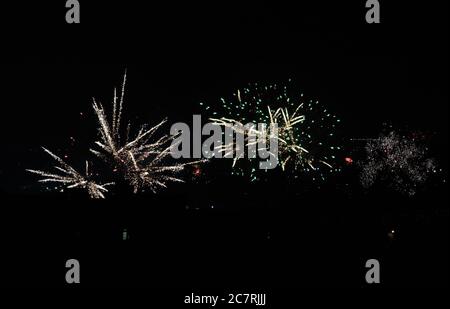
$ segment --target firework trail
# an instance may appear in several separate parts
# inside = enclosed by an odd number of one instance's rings
[[[39,182],[44,183],[56,183],[64,185],[66,189],[79,188],[87,190],[90,197],[96,199],[105,198],[104,193],[109,191],[106,188],[114,183],[108,183],[100,185],[96,183],[91,179],[91,175],[89,169],[88,161],[86,160],[85,175],[82,175],[56,155],[45,148],[42,149],[51,156],[57,163],[54,167],[60,174],[38,170],[27,169],[27,171],[43,177]]]
[[[360,178],[361,183],[365,188],[369,188],[379,181],[387,183],[387,185],[400,192],[411,196],[415,194],[420,185],[424,185],[431,173],[437,173],[435,161],[427,155],[428,149],[422,145],[414,138],[403,136],[393,131],[387,134],[382,134],[379,138],[367,140],[365,147],[366,158],[359,165],[361,169]]]
[[[295,174],[299,172],[310,175],[313,180],[324,180],[329,173],[341,171],[337,161],[338,155],[342,149],[336,137],[335,132],[340,120],[317,101],[306,100],[302,94],[292,89],[289,84],[285,85],[272,84],[266,85],[255,84],[250,85],[242,90],[237,90],[230,99],[220,98],[220,104],[211,105],[200,103],[205,113],[209,115],[211,121],[219,125],[231,127],[237,123],[245,124],[250,122],[255,124],[260,123],[266,124],[264,130],[252,129],[255,135],[264,139],[275,138],[278,142],[278,162],[282,170],[288,173]],[[233,164],[233,174],[243,175],[248,173],[252,181],[257,180],[260,173],[255,165],[246,169],[242,154],[241,157],[234,157]],[[222,147],[221,151],[229,153],[239,145],[227,144]],[[278,130],[278,135],[274,136],[271,132],[276,123]],[[246,136],[246,147],[250,144],[249,140]],[[239,160],[243,164],[238,164]]]

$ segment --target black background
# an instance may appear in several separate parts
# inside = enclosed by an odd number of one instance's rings
[[[432,187],[412,198],[381,189],[365,193],[358,185],[354,170],[348,168],[342,177],[319,189],[304,190],[278,179],[268,183],[249,185],[206,166],[200,183],[172,187],[158,195],[144,194],[138,196],[116,195],[105,201],[93,202],[78,194],[42,192],[35,182],[36,178],[26,173],[25,168],[47,168],[49,161],[38,147],[45,146],[59,153],[71,153],[68,160],[75,165],[82,163],[95,136],[95,121],[91,108],[91,98],[95,96],[105,103],[111,98],[113,86],[119,86],[124,69],[128,71],[126,115],[132,119],[154,123],[167,115],[170,121],[190,121],[199,101],[213,100],[230,93],[250,82],[282,82],[292,78],[310,97],[319,98],[342,117],[346,138],[363,138],[377,135],[386,121],[397,127],[424,131],[431,137],[434,155],[446,172],[448,149],[448,4],[381,2],[381,25],[366,25],[364,1],[302,2],[297,4],[248,2],[137,4],[121,1],[81,1],[81,24],[66,24],[64,3],[35,2],[2,5],[2,82],[0,176],[0,223],[2,247],[2,285],[65,286],[65,260],[78,258],[82,266],[82,286],[139,286],[201,288],[217,287],[240,291],[247,287],[268,290],[275,287],[346,286],[365,287],[365,260],[378,258],[382,266],[382,286],[448,286],[448,187]],[[128,241],[121,241],[124,226],[131,233]],[[393,241],[386,236],[392,228],[398,233]],[[352,145],[346,144],[350,155]]]

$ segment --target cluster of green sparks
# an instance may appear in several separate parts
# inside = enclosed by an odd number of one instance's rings
[[[220,103],[211,105],[200,103],[203,110],[211,120],[218,125],[231,127],[236,123],[247,124],[245,123],[264,124],[265,130],[254,130],[255,135],[268,139],[274,137],[271,130],[275,124],[278,128],[277,140],[278,144],[278,164],[283,171],[297,178],[301,174],[307,174],[313,181],[320,180],[325,180],[330,173],[339,172],[340,168],[337,163],[339,155],[342,149],[336,135],[336,130],[339,126],[340,120],[317,100],[305,99],[303,93],[294,90],[290,82],[285,85],[273,84],[263,85],[256,83],[237,91],[229,98],[220,98]],[[258,180],[265,170],[259,170],[256,159],[242,160],[244,156],[234,158],[232,173],[241,176],[249,176],[251,181]],[[229,152],[238,145],[223,145],[223,151]]]

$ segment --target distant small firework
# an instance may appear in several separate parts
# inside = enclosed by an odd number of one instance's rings
[[[165,188],[169,182],[184,182],[178,175],[186,166],[200,163],[205,161],[201,160],[180,163],[175,161],[171,156],[171,150],[178,147],[178,143],[173,143],[175,136],[167,135],[152,139],[155,133],[167,120],[162,120],[158,125],[149,128],[142,126],[134,138],[129,139],[131,125],[129,122],[123,137],[121,131],[122,114],[126,79],[125,73],[119,98],[115,88],[114,91],[112,116],[109,120],[103,107],[100,103],[93,100],[93,108],[97,117],[100,140],[95,142],[97,148],[90,151],[107,164],[116,175],[120,175],[133,189],[134,194],[143,191],[147,188],[154,192],[161,188]],[[55,167],[66,175],[61,176],[40,171],[27,170],[46,178],[40,182],[60,182],[68,184],[67,188],[81,187],[87,189],[92,198],[104,197],[102,192],[107,192],[103,185],[97,185],[87,177],[82,176],[57,156],[46,150],[62,167]],[[100,172],[100,177],[106,177]]]
[[[290,83],[283,85],[274,84],[262,85],[256,83],[250,85],[242,90],[237,90],[230,99],[220,98],[220,104],[207,105],[200,103],[204,111],[215,124],[232,127],[234,123],[246,124],[251,123],[264,123],[266,129],[262,131],[254,130],[255,135],[259,137],[272,138],[271,129],[275,123],[278,128],[278,152],[277,156],[279,165],[284,172],[296,175],[300,172],[311,176],[312,180],[324,180],[329,173],[337,172],[341,170],[337,162],[337,158],[342,149],[336,137],[336,129],[341,121],[316,100],[306,100],[301,92],[294,90]],[[242,175],[249,175],[252,181],[257,180],[261,174],[261,170],[255,165],[257,160],[251,160],[250,167],[247,160],[238,160],[245,156],[241,156],[241,158],[235,157],[233,161],[233,174]],[[223,152],[229,152],[239,145],[223,145]]]
[[[83,175],[78,172],[68,164],[62,160],[62,159],[45,148],[43,148],[45,152],[49,154],[57,163],[54,167],[59,173],[55,172],[49,172],[38,170],[27,169],[27,171],[43,177],[39,182],[44,183],[58,183],[69,189],[78,188],[87,190],[90,197],[96,199],[105,198],[104,193],[109,191],[105,187],[112,185],[112,182],[100,185],[93,181],[90,174],[88,162],[86,160],[85,175]]]
[[[432,173],[436,173],[436,165],[434,160],[428,157],[428,150],[426,146],[421,145],[417,139],[411,137],[403,136],[393,131],[387,134],[382,134],[379,138],[367,140],[365,147],[366,158],[359,165],[361,169],[360,179],[361,183],[365,188],[369,188],[378,181],[386,182],[392,188],[400,192],[411,196],[415,194],[420,185],[424,184]]]

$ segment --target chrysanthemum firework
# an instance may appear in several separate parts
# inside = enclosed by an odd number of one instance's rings
[[[293,89],[290,83],[286,85],[271,84],[267,85],[261,85],[254,83],[241,90],[237,90],[230,99],[220,98],[220,104],[207,105],[200,103],[204,111],[215,124],[232,127],[236,123],[261,123],[266,124],[265,130],[257,130],[253,132],[259,137],[274,138],[270,131],[276,123],[279,132],[275,138],[278,140],[278,163],[282,170],[290,174],[297,175],[301,173],[310,175],[312,180],[325,179],[327,174],[341,170],[336,161],[341,148],[335,133],[340,120],[317,101],[305,99],[302,93]],[[249,174],[251,181],[258,179],[260,173],[259,169],[252,164],[247,168],[245,161],[235,157],[233,163],[234,173],[241,175]],[[235,145],[223,145],[224,151],[230,151]]]

